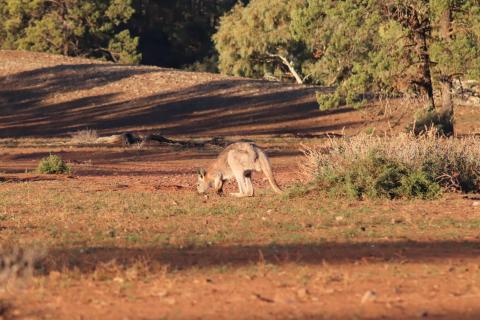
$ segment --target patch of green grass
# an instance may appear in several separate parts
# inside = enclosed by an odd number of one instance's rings
[[[302,197],[306,196],[314,190],[315,190],[315,186],[310,184],[302,184],[298,183],[289,187],[281,196],[285,199],[290,199]]]

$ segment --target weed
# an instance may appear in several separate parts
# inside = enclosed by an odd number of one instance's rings
[[[287,189],[285,193],[282,195],[285,200],[290,199],[301,197],[304,197],[315,189],[315,186],[312,184],[305,184],[297,183]]]
[[[37,172],[44,174],[70,174],[72,170],[70,166],[65,163],[59,156],[55,155],[49,155],[48,157],[42,158],[37,168]]]
[[[406,198],[434,198],[439,195],[441,190],[439,185],[431,178],[427,176],[422,172],[414,171],[402,164],[384,157],[384,156],[372,151],[366,158],[353,162],[346,168],[336,171],[332,169],[323,171],[324,174],[317,177],[317,181],[321,187],[330,190],[331,195],[342,196],[346,196],[357,199],[368,198],[385,198],[389,199]]]

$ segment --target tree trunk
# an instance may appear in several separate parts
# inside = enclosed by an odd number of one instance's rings
[[[418,32],[417,37],[418,52],[422,63],[421,65],[422,71],[422,81],[420,85],[425,92],[429,102],[429,109],[434,110],[435,108],[435,104],[433,88],[432,77],[430,66],[430,56],[428,51],[428,47],[426,30],[424,29]]]
[[[400,23],[405,29],[410,30],[409,37],[412,41],[414,45],[411,52],[418,57],[420,68],[418,78],[414,80],[412,84],[418,85],[428,100],[428,107],[432,112],[435,108],[435,102],[433,90],[433,85],[428,41],[431,36],[431,21],[428,14],[423,14],[414,6],[405,1],[383,1],[383,7],[386,15],[390,18]],[[419,1],[420,6],[428,5],[428,0],[426,4]]]
[[[450,134],[454,135],[454,106],[452,96],[452,77],[447,74],[442,74],[440,77],[442,100],[442,106],[440,111],[440,115],[449,127],[451,131]],[[444,11],[440,19],[440,33],[442,40],[446,43],[448,48],[451,38],[451,23],[452,17],[450,5],[446,4]]]
[[[429,106],[432,110],[435,109],[435,99],[433,95],[432,73],[430,69],[430,56],[428,53],[427,35],[423,34],[422,37],[422,43],[421,52],[423,80],[423,87],[427,94]]]

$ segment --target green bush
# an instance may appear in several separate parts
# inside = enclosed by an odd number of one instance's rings
[[[388,159],[379,153],[374,151],[365,158],[358,159],[342,170],[335,170],[331,168],[321,171],[321,174],[317,176],[317,182],[332,195],[361,199],[368,198],[385,198],[389,199],[408,198],[418,198],[429,199],[437,197],[441,194],[441,189],[438,183],[424,172],[411,170],[401,163]]]
[[[70,174],[71,172],[71,167],[66,164],[59,156],[55,155],[49,155],[48,157],[42,158],[37,168],[37,172],[44,174]]]
[[[409,198],[413,198],[432,199],[436,198],[441,195],[442,191],[441,185],[425,172],[421,171],[412,171],[409,175],[402,177],[402,184],[400,193]]]
[[[317,102],[321,111],[324,111],[332,109],[337,108],[342,105],[342,100],[339,94],[335,93],[327,93],[317,92],[316,95]]]
[[[443,137],[433,134],[419,136],[403,134],[393,137],[378,137],[362,134],[351,138],[331,139],[320,146],[307,147],[304,151],[307,159],[302,164],[303,172],[314,180],[319,190],[324,190],[331,194],[359,198],[386,198],[390,199],[405,198],[415,198],[430,199],[438,197],[443,191],[467,192],[480,192],[480,142],[478,138],[472,137],[459,139]]]

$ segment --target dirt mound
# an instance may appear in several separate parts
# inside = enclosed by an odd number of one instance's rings
[[[119,65],[90,60],[37,53],[13,51],[0,51],[0,110],[0,137],[41,136],[59,135],[86,128],[95,128],[103,134],[125,131],[153,131],[170,136],[177,135],[205,136],[214,135],[236,135],[324,133],[358,125],[361,119],[352,117],[350,108],[327,113],[319,111],[315,99],[315,92],[322,88],[300,86],[230,77],[213,74],[188,72],[154,67]]]

